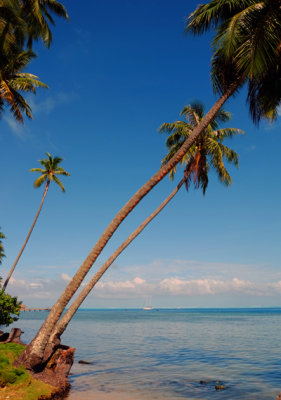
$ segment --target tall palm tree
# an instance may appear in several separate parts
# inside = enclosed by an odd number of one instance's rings
[[[118,248],[94,275],[61,318],[56,325],[50,338],[49,343],[57,343],[63,333],[74,315],[84,300],[104,274],[116,259],[126,248],[163,209],[174,197],[185,182],[187,190],[192,180],[196,189],[201,187],[204,195],[208,185],[208,175],[210,168],[214,169],[221,182],[228,186],[232,182],[229,174],[224,165],[224,159],[238,167],[238,154],[233,150],[222,144],[224,139],[244,132],[238,129],[230,128],[218,129],[219,123],[228,121],[231,117],[229,113],[221,109],[204,132],[196,142],[187,152],[180,163],[184,166],[184,176],[173,191],[170,194],[160,205]],[[204,116],[204,108],[201,103],[195,102],[183,108],[180,115],[184,117],[184,121],[177,121],[173,123],[164,123],[160,128],[160,132],[164,132],[169,134],[166,143],[168,150],[167,156],[162,160],[162,166],[168,161],[191,133],[193,128],[201,121]],[[173,169],[170,175],[171,179],[175,178]]]
[[[53,327],[60,317],[69,301],[76,292],[86,275],[99,255],[121,223],[143,198],[174,168],[205,129],[227,100],[245,84],[265,82],[265,77],[269,76],[271,69],[276,69],[279,62],[277,55],[280,51],[279,46],[281,36],[279,26],[281,19],[280,13],[277,9],[279,2],[270,0],[259,1],[255,0],[213,0],[209,3],[199,7],[192,13],[187,22],[187,31],[197,35],[213,28],[215,29],[214,48],[214,55],[212,69],[212,80],[215,91],[220,94],[220,97],[172,158],[141,187],[117,214],[105,230],[52,309],[36,336],[18,360],[29,368],[37,368],[44,361],[44,352],[48,343]],[[261,117],[274,116],[274,108],[263,114],[264,99],[255,96],[251,110],[254,119],[252,107],[261,108]],[[270,11],[272,3],[274,3],[274,13]],[[236,30],[231,29],[236,23]],[[228,39],[230,44],[225,48]],[[277,39],[273,37],[276,33]]]
[[[4,248],[2,243],[2,239],[5,239],[5,235],[0,231],[0,264],[2,263],[2,259],[5,257]]]
[[[69,176],[71,175],[58,165],[64,160],[59,157],[52,157],[48,152],[46,154],[48,158],[38,161],[44,168],[33,168],[29,171],[34,172],[39,172],[41,175],[36,179],[34,183],[34,187],[37,188],[41,187],[44,182],[45,184],[45,188],[40,205],[28,234],[20,251],[9,273],[3,286],[3,290],[5,290],[16,266],[24,250],[32,232],[38,218],[41,210],[51,182],[54,182],[61,188],[62,192],[65,192],[64,186],[57,176],[58,175]]]

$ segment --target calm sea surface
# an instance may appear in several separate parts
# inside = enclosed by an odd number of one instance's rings
[[[138,310],[82,310],[77,313],[63,337],[62,343],[76,347],[76,357],[71,376],[72,389],[68,399],[92,400],[97,399],[135,399],[139,400],[162,399],[182,399],[223,400],[227,399],[248,400],[274,400],[281,391],[281,349],[280,345],[281,309],[155,309],[150,311]],[[23,340],[27,342],[32,338],[46,316],[47,312],[24,312],[16,325],[24,330]],[[93,363],[90,365],[78,364],[79,359]],[[216,390],[215,385],[225,385],[225,390]]]

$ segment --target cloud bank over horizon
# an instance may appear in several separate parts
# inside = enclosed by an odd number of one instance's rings
[[[97,284],[86,300],[82,307],[130,307],[141,306],[144,298],[148,297],[153,299],[153,305],[160,307],[174,306],[181,307],[196,305],[204,307],[220,305],[230,306],[232,301],[234,308],[238,303],[242,306],[250,306],[254,304],[268,306],[278,306],[281,293],[281,274],[272,267],[266,266],[233,264],[211,263],[188,260],[156,260],[145,266],[141,265],[125,266],[114,265],[112,269]],[[51,306],[72,278],[68,273],[62,272],[55,275],[50,278],[27,278],[27,274],[23,278],[20,272],[11,279],[8,290],[11,294],[16,295],[28,306]]]

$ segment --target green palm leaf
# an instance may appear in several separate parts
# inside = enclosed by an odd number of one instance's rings
[[[38,160],[39,162],[44,168],[33,168],[29,170],[32,172],[38,172],[42,174],[40,177],[35,180],[34,184],[35,188],[41,186],[43,182],[47,181],[48,182],[53,181],[58,184],[58,185],[64,193],[65,189],[62,183],[56,176],[57,175],[69,176],[71,175],[60,166],[58,164],[62,162],[64,160],[60,157],[52,157],[50,153],[46,153],[47,157],[47,158],[40,160]]]
[[[53,178],[53,180],[57,183],[60,188],[61,188],[62,192],[65,192],[65,189],[61,181],[54,175]]]
[[[36,179],[34,183],[34,187],[37,188],[41,186],[47,179],[48,178],[47,174],[44,174],[42,175]]]
[[[224,164],[224,159],[228,162],[238,167],[238,154],[233,150],[222,144],[222,141],[226,138],[231,138],[236,135],[245,133],[242,130],[231,128],[218,129],[219,123],[228,121],[232,115],[221,108],[198,139],[189,149],[181,161],[181,165],[185,167],[184,174],[186,187],[188,190],[192,181],[196,189],[200,187],[205,195],[205,193],[209,182],[208,175],[211,166],[216,173],[220,181],[228,186],[232,181],[230,176]],[[173,123],[165,123],[161,125],[160,130],[161,133],[167,132],[168,136],[166,143],[168,150],[168,154],[163,158],[161,166],[165,165],[175,154],[192,131],[200,122],[204,117],[204,108],[201,102],[193,102],[182,109],[180,115],[184,117],[187,122],[183,121],[177,121]],[[176,171],[176,167],[170,171],[170,178],[173,179]]]
[[[187,20],[186,32],[190,32],[197,35],[214,28],[212,67],[211,72],[214,91],[221,94],[234,84],[237,92],[244,83],[248,83],[248,100],[252,118],[257,124],[262,117],[271,120],[275,119],[278,113],[278,108],[281,103],[280,64],[281,22],[281,13],[280,2],[273,0],[212,0],[208,3],[197,7]]]

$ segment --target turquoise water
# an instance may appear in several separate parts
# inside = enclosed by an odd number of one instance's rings
[[[78,312],[63,337],[63,343],[76,347],[76,357],[71,376],[72,389],[69,399],[98,399],[100,394],[111,399],[118,394],[120,399],[188,399],[215,400],[219,399],[256,400],[273,400],[281,391],[281,358],[280,343],[281,309],[170,309],[148,310],[82,310]],[[25,312],[15,325],[24,330],[23,340],[29,342],[47,314],[43,312]],[[93,363],[90,365],[77,364],[80,359]],[[226,389],[218,391],[214,388],[218,384],[224,385]]]

